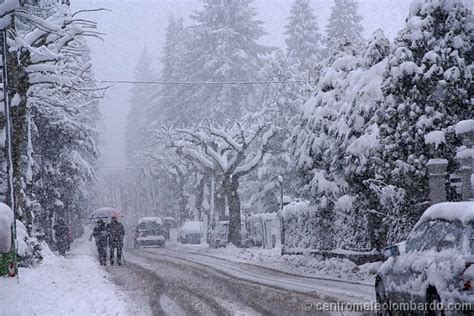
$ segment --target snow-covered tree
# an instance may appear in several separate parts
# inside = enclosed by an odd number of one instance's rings
[[[246,116],[257,118],[264,117],[266,121],[272,122],[277,129],[274,136],[268,144],[269,151],[255,172],[248,175],[245,179],[245,184],[242,197],[247,197],[247,202],[251,204],[255,212],[273,212],[279,209],[280,191],[278,177],[282,175],[285,195],[296,196],[296,177],[289,167],[290,159],[285,143],[291,132],[292,127],[291,120],[299,110],[306,97],[306,85],[295,81],[300,80],[298,65],[291,62],[291,58],[280,50],[276,50],[268,61],[262,71],[262,77],[272,81],[281,83],[262,86],[259,92],[262,102],[262,110]]]
[[[130,111],[127,116],[126,143],[126,155],[129,166],[133,166],[140,165],[140,161],[136,160],[136,153],[142,151],[146,146],[146,140],[148,136],[147,130],[149,124],[153,119],[148,112],[150,108],[154,108],[158,106],[156,95],[156,86],[139,83],[135,83],[131,90],[131,96],[129,101],[130,105]],[[134,80],[141,82],[147,82],[156,80],[156,76],[153,69],[153,58],[148,52],[146,48],[144,48],[139,59],[134,71]]]
[[[325,55],[329,56],[333,54],[340,44],[348,41],[352,43],[353,46],[361,48],[364,42],[362,35],[363,28],[361,24],[362,17],[358,13],[358,4],[356,0],[335,0],[335,3],[331,10],[331,13],[328,24],[326,27],[326,35],[324,41],[326,45],[325,51]]]
[[[44,10],[35,11],[34,7],[22,8],[16,5],[11,13],[15,18],[15,32],[10,32],[8,61],[9,91],[12,109],[12,118],[15,136],[12,140],[16,215],[24,220],[27,224],[32,224],[33,216],[47,236],[47,240],[51,241],[51,221],[59,217],[70,223],[78,223],[83,216],[87,191],[86,183],[94,178],[93,164],[97,156],[95,123],[97,119],[97,99],[100,95],[93,81],[87,47],[83,39],[88,36],[97,36],[95,23],[86,20],[71,12],[67,5],[39,2]],[[12,5],[12,1],[7,1],[1,5]]]
[[[225,216],[226,204],[228,208],[229,220],[229,242],[239,246],[241,239],[241,202],[239,192],[240,179],[254,170],[264,157],[268,150],[268,143],[275,133],[271,124],[261,121],[249,124],[228,122],[223,126],[212,126],[196,129],[189,129],[179,130],[184,136],[172,144],[177,148],[177,153],[194,161],[212,173],[215,179],[216,187],[214,196],[215,214],[221,219]]]
[[[187,70],[188,59],[192,58],[189,53],[189,47],[188,42],[190,38],[189,30],[185,29],[183,23],[183,19],[170,16],[166,30],[165,39],[165,43],[161,60],[161,64],[160,81],[172,83],[187,81]],[[161,87],[157,87],[157,93],[154,94],[159,96],[159,103],[155,104],[147,109],[147,115],[153,120],[152,124],[155,129],[161,126],[177,126],[188,125],[192,122],[194,115],[189,115],[186,101],[191,95],[193,90],[187,85],[169,84]]]
[[[328,66],[322,68],[315,94],[308,100],[294,120],[296,124],[289,142],[291,155],[294,166],[301,176],[303,183],[302,193],[314,204],[316,212],[313,219],[320,226],[318,230],[323,236],[332,236],[328,239],[320,238],[320,244],[312,246],[325,248],[338,247],[372,247],[379,248],[384,245],[375,245],[375,234],[371,231],[372,210],[377,209],[366,196],[369,189],[364,181],[375,178],[375,162],[371,159],[378,150],[378,129],[374,116],[384,98],[381,88],[383,77],[387,64],[387,55],[389,51],[389,43],[381,31],[377,31],[369,42],[366,49],[359,54],[350,42],[340,46],[337,54],[328,60]]]
[[[391,184],[405,191],[410,206],[428,201],[428,183],[426,163],[434,155],[425,144],[425,137],[430,131],[439,130],[445,132],[445,140],[438,148],[438,154],[450,161],[450,169],[454,166],[454,153],[457,142],[452,125],[461,120],[472,118],[474,105],[473,100],[472,73],[474,56],[472,41],[474,33],[472,12],[465,7],[462,1],[440,0],[442,1],[417,1],[411,6],[406,25],[395,40],[393,51],[390,57],[383,87],[385,101],[379,114],[380,134],[382,145],[380,156],[385,163],[380,169],[386,183]]]
[[[308,0],[295,0],[291,8],[290,15],[286,28],[285,35],[287,36],[285,40],[287,47],[287,55],[297,64],[299,72],[303,74],[310,72],[314,69],[321,58],[321,49],[320,45],[321,37],[316,18]]]
[[[262,26],[262,22],[256,19],[256,12],[252,5],[253,0],[225,1],[204,0],[204,8],[190,17],[196,23],[191,28],[193,38],[189,42],[190,58],[188,60],[186,80],[196,82],[251,82],[259,79],[259,71],[262,66],[262,57],[269,53],[269,48],[259,44],[259,39],[266,34]],[[213,84],[212,85],[200,84],[190,87],[192,93],[186,101],[188,116],[193,116],[196,123],[204,119],[216,119],[222,121],[227,117],[237,119],[249,111],[253,111],[258,108],[255,89],[251,85]]]

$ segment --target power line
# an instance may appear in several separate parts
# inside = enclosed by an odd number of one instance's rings
[[[96,80],[97,83],[106,83],[129,84],[133,84],[156,85],[248,85],[271,84],[302,84],[315,83],[316,81],[299,80],[287,81],[239,81],[231,82],[233,81],[215,82],[211,81],[211,82],[207,81],[197,82],[187,82],[189,81],[182,82],[152,81],[145,81],[123,80]]]

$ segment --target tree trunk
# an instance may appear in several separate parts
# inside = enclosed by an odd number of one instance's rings
[[[10,110],[12,125],[11,130],[11,134],[13,174],[13,183],[15,211],[15,217],[18,218],[22,216],[22,209],[25,209],[26,199],[23,190],[22,184],[24,164],[24,157],[26,153],[27,146],[27,92],[29,88],[29,83],[27,75],[22,64],[28,64],[30,56],[26,53],[22,53],[18,59],[17,53],[10,53],[8,57],[9,88]]]
[[[199,183],[196,189],[197,193],[196,194],[195,205],[194,205],[198,213],[198,217],[201,221],[206,210],[204,210],[203,205],[202,207],[205,197],[205,190],[206,180],[205,175],[203,175],[199,182]]]
[[[181,178],[177,180],[178,184],[179,195],[178,200],[179,210],[180,220],[179,218],[180,224],[183,224],[186,219],[188,219],[187,203],[187,199],[184,188],[184,184],[185,180],[184,178]]]
[[[214,221],[217,222],[221,220],[225,220],[226,218],[225,211],[226,203],[225,201],[227,193],[226,191],[226,187],[229,180],[224,178],[222,178],[219,182],[217,178],[215,182],[215,183],[219,183],[219,185],[215,193],[214,202],[214,207],[215,217]]]
[[[241,211],[240,198],[238,193],[239,179],[236,177],[232,177],[228,183],[227,188],[227,196],[229,208],[229,242],[233,244],[238,247],[242,246],[241,245]]]

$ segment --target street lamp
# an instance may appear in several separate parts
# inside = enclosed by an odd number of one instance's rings
[[[280,186],[280,211],[283,211],[283,178],[280,174],[278,177],[278,181]]]

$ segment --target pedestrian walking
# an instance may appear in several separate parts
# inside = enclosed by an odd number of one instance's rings
[[[60,255],[65,256],[68,240],[67,242],[68,227],[65,223],[63,219],[59,218],[53,228],[55,233],[56,243],[56,247],[59,252]]]
[[[90,241],[94,236],[99,256],[99,259],[100,265],[106,265],[107,246],[108,236],[108,230],[107,230],[105,222],[101,219],[99,219],[89,239]]]
[[[117,256],[117,264],[121,266],[122,255],[123,241],[125,233],[122,223],[118,222],[118,218],[113,215],[111,223],[107,224],[108,237],[110,256],[110,264],[113,265],[114,263],[114,254],[116,248]]]

